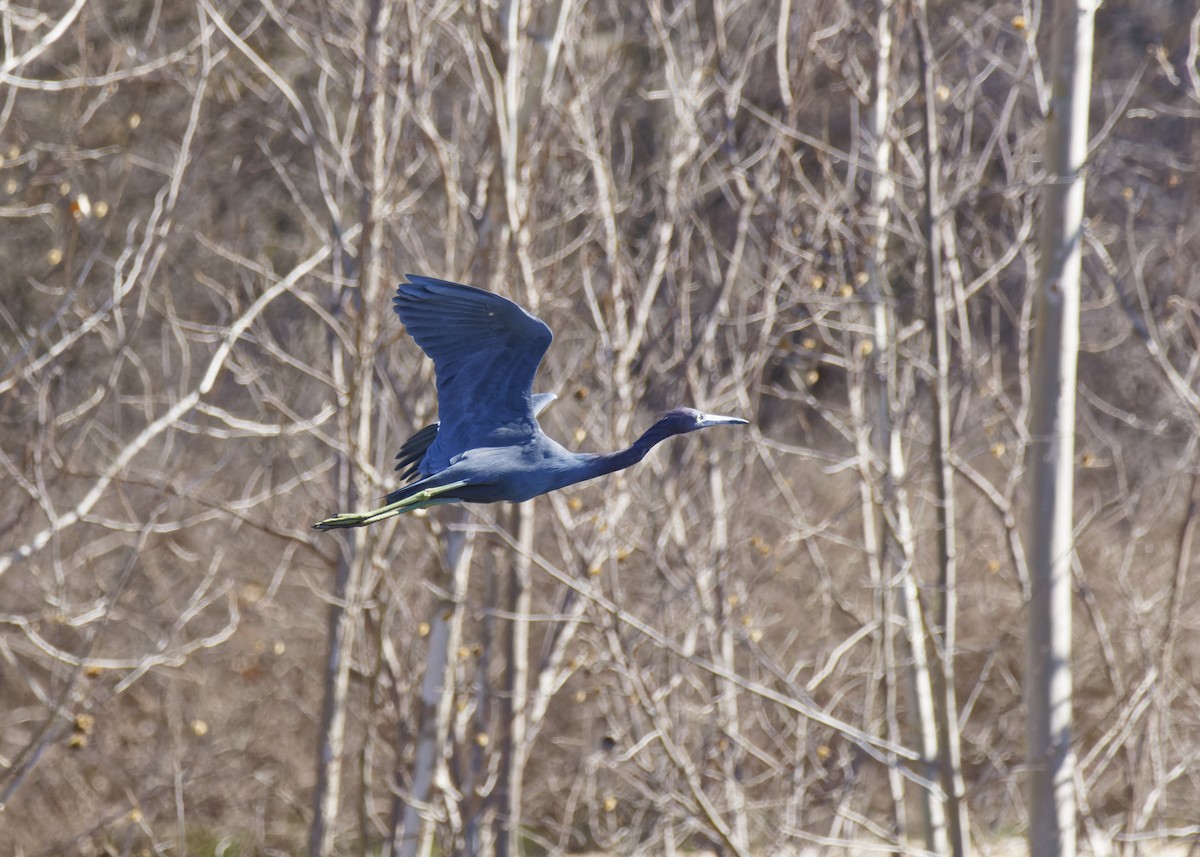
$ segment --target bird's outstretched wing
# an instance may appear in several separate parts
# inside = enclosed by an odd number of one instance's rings
[[[531,399],[532,382],[538,366],[552,339],[550,328],[516,304],[490,292],[442,280],[408,274],[392,303],[411,337],[434,362],[438,397],[439,427],[422,461],[416,462],[421,473],[434,473],[448,466],[455,455],[479,447],[519,444],[538,432]]]

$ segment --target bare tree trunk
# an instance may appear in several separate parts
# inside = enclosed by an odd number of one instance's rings
[[[908,687],[913,724],[912,729],[923,765],[922,775],[934,782],[935,760],[940,756],[937,727],[939,701],[934,695],[926,643],[926,632],[914,565],[915,541],[905,484],[907,469],[899,431],[893,427],[889,440],[890,458],[888,476],[890,499],[888,506],[898,548],[894,562],[900,563],[897,575],[900,585],[900,613],[904,621],[904,648],[908,656]],[[919,798],[927,850],[936,854],[947,854],[949,849],[943,800],[931,787],[921,787]],[[894,365],[898,352],[893,346],[890,362]]]
[[[462,633],[462,602],[466,594],[473,549],[473,537],[469,531],[459,527],[450,531],[445,540],[444,568],[449,580],[449,598],[441,598],[434,604],[429,634],[426,670],[421,686],[419,726],[412,768],[412,780],[402,812],[395,813],[401,821],[392,831],[390,853],[404,857],[430,853],[434,825],[426,823],[427,807],[431,799],[435,779],[447,741],[454,693],[454,683],[450,668],[452,655],[458,648]],[[460,524],[464,523],[469,513],[464,510],[456,516]]]
[[[501,828],[496,838],[498,857],[520,854],[520,825],[524,771],[528,748],[526,740],[527,732],[529,656],[529,616],[532,606],[531,569],[534,529],[534,508],[532,502],[518,504],[515,512],[519,550],[513,556],[509,587],[509,626],[507,660],[507,685],[502,714],[506,729],[502,774],[503,782],[497,792],[502,802],[497,818]]]
[[[872,308],[870,361],[874,364],[877,388],[874,424],[876,462],[881,474],[875,497],[887,525],[876,542],[881,587],[890,587],[899,582],[899,612],[903,619],[901,646],[907,656],[906,676],[897,671],[887,678],[890,683],[905,682],[911,710],[913,735],[924,767],[922,774],[928,777],[937,756],[934,701],[925,644],[925,627],[913,564],[914,540],[905,481],[907,468],[900,426],[895,424],[896,415],[902,414],[899,364],[900,354],[896,337],[895,299],[888,278],[888,230],[895,189],[892,173],[892,49],[894,20],[892,3],[883,0],[878,11],[876,38],[878,53],[869,128],[872,163],[870,209],[872,217],[868,280]],[[938,853],[947,853],[946,821],[940,797],[923,786],[918,798],[926,849]],[[902,787],[892,771],[892,788],[894,800],[902,803]],[[899,838],[905,839],[904,807],[898,802]],[[884,621],[884,647],[890,646]],[[884,620],[889,599],[884,591]]]
[[[895,189],[892,177],[891,116],[891,60],[893,9],[890,0],[882,0],[878,10],[876,39],[878,54],[869,132],[873,171],[869,200],[872,222],[868,277],[869,298],[872,303],[873,359],[877,384],[874,429],[875,452],[882,470],[882,489],[876,499],[882,505],[883,519],[890,525],[879,544],[884,587],[899,582],[899,608],[903,621],[903,647],[908,657],[907,686],[913,714],[913,736],[925,769],[922,774],[928,776],[938,755],[933,693],[928,664],[924,624],[913,562],[914,540],[905,482],[907,467],[897,418],[908,409],[901,406],[900,372],[895,299],[888,277],[888,230]],[[927,850],[943,855],[948,850],[944,809],[940,796],[923,787],[918,795]],[[892,680],[901,681],[899,673]]]
[[[341,461],[339,494],[348,507],[370,494],[370,477],[360,466],[347,480],[346,473],[356,454],[364,456],[372,444],[374,356],[378,339],[378,314],[374,308],[381,287],[383,272],[379,210],[386,175],[383,166],[385,136],[383,103],[387,93],[379,81],[380,31],[386,24],[387,4],[382,0],[372,0],[364,40],[363,128],[365,185],[361,213],[363,226],[360,257],[355,363],[348,402],[343,402],[343,411],[356,420],[356,425],[344,424],[351,461]],[[351,657],[364,569],[369,559],[367,533],[360,528],[342,544],[329,615],[328,647],[325,675],[325,692],[318,741],[317,781],[314,796],[314,815],[309,841],[311,857],[324,857],[333,853],[340,806],[340,791]],[[339,389],[347,389],[343,360],[335,359],[335,376]],[[345,353],[338,347],[338,359]]]
[[[915,24],[919,43],[918,55],[924,92],[926,149],[924,203],[921,217],[927,255],[926,274],[933,356],[933,453],[937,525],[938,591],[939,595],[933,637],[940,645],[940,668],[934,672],[940,777],[946,803],[945,811],[950,852],[955,857],[967,854],[969,825],[962,772],[954,662],[956,643],[957,599],[956,506],[950,440],[951,426],[950,357],[947,310],[950,299],[942,273],[942,230],[937,218],[942,204],[940,187],[941,171],[935,60],[928,27],[927,0],[916,0]]]
[[[711,461],[709,482],[713,512],[710,560],[697,573],[697,585],[714,661],[733,674],[737,671],[731,618],[728,614],[728,596],[724,591],[721,569],[726,569],[729,551],[727,505],[722,470],[716,461]],[[745,795],[741,782],[741,745],[738,739],[739,723],[738,699],[735,684],[714,676],[719,736],[727,745],[722,755],[722,787],[730,828],[730,835],[739,850],[749,852],[750,842]]]
[[[1028,621],[1026,696],[1029,713],[1028,735],[1030,846],[1033,857],[1073,857],[1076,847],[1075,824],[1074,759],[1072,751],[1071,586],[1075,409],[1084,193],[1083,170],[1087,155],[1094,7],[1091,0],[1059,0],[1053,5],[1052,88],[1047,121],[1046,179],[1039,244],[1041,257],[1031,384],[1030,434],[1026,465],[1029,502],[1026,546],[1031,585]]]
[[[336,822],[340,805],[341,766],[344,755],[344,740],[350,657],[352,648],[355,612],[347,606],[359,588],[363,553],[356,549],[351,557],[343,555],[338,564],[334,590],[329,610],[328,650],[325,665],[325,691],[318,740],[317,781],[314,794],[315,808],[313,823],[310,830],[309,854],[313,857],[323,857],[333,853]]]
[[[483,598],[484,612],[480,626],[479,653],[476,663],[476,677],[473,692],[475,710],[471,716],[471,730],[474,740],[466,766],[467,772],[460,786],[464,801],[463,816],[463,854],[472,857],[494,853],[493,828],[488,818],[494,814],[491,797],[490,745],[502,735],[491,736],[489,732],[491,721],[490,716],[496,692],[490,681],[490,666],[494,657],[495,628],[500,621],[497,614],[501,596],[498,575],[490,572],[486,577],[486,586]]]
[[[891,109],[891,92],[892,0],[880,0],[877,12],[875,85],[865,141],[873,166],[868,200],[872,243],[867,256],[873,337],[869,354],[859,349],[854,363],[865,363],[876,372],[877,394],[873,419],[868,413],[866,365],[858,382],[851,385],[849,406],[855,426],[855,448],[860,470],[860,496],[864,547],[868,560],[871,584],[878,594],[877,607],[880,619],[880,654],[884,669],[886,723],[889,741],[901,741],[896,710],[897,686],[891,630],[890,586],[885,572],[887,549],[878,507],[883,497],[876,492],[877,472],[886,468],[888,420],[886,377],[881,361],[887,350],[887,309],[884,303],[882,278],[886,263],[888,227],[895,186],[891,175],[891,143],[887,133]],[[896,763],[888,765],[888,780],[892,800],[896,836],[902,840],[908,835],[903,781]]]
[[[880,528],[878,509],[874,496],[875,475],[872,468],[879,455],[870,442],[870,422],[867,417],[864,392],[867,382],[863,372],[858,372],[849,389],[849,407],[854,427],[855,450],[859,469],[859,503],[862,522],[862,539],[870,585],[877,596],[876,608],[879,618],[879,637],[876,662],[882,663],[882,682],[885,691],[886,735],[889,741],[899,743],[901,739],[895,711],[896,682],[891,643],[891,603],[883,569],[885,554]],[[891,757],[886,770],[894,814],[895,833],[902,838],[906,835],[907,823],[904,801],[904,788],[898,760]],[[872,711],[878,682],[872,681],[865,684],[864,715]],[[845,818],[839,813],[833,820],[830,836],[840,835]]]

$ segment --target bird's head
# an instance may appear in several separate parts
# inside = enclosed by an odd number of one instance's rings
[[[681,407],[668,412],[659,420],[658,425],[669,435],[686,433],[718,425],[743,425],[748,424],[747,420],[739,418],[706,413],[691,408]]]

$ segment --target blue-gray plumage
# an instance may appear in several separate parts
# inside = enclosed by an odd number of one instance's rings
[[[384,506],[367,512],[339,514],[313,525],[321,530],[362,526],[416,509],[453,502],[520,502],[550,491],[628,467],[642,460],[652,447],[669,437],[716,425],[747,424],[744,419],[702,413],[686,407],[668,412],[626,450],[607,454],[572,453],[542,432],[535,416],[554,398],[553,394],[531,394],[535,372],[553,337],[545,324],[509,300],[477,288],[410,274],[392,302],[408,333],[434,362],[440,422],[424,427],[401,446],[396,467],[410,483],[386,496]]]

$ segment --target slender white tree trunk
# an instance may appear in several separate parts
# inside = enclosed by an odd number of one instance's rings
[[[350,441],[351,459],[371,448],[375,415],[373,377],[379,325],[376,307],[382,283],[382,227],[379,214],[386,178],[383,161],[386,139],[384,108],[386,93],[377,73],[382,54],[379,33],[386,25],[388,6],[387,0],[372,0],[364,40],[363,135],[365,142],[363,161],[366,183],[361,206],[363,227],[361,242],[355,360],[349,399],[338,402],[347,417],[339,426]],[[340,790],[345,739],[350,667],[365,568],[369,561],[368,539],[361,528],[348,537],[339,557],[330,608],[324,697],[318,737],[317,781],[314,793],[314,818],[310,829],[309,850],[311,857],[326,857],[334,852],[337,819],[341,808]],[[349,507],[372,492],[368,473],[344,459],[339,468],[339,499]],[[339,388],[346,390],[348,377],[340,347],[334,362],[334,376]]]
[[[936,781],[935,767],[939,754],[936,707],[938,703],[934,696],[926,644],[926,631],[914,566],[915,540],[905,485],[907,469],[899,432],[893,429],[890,438],[890,459],[888,479],[893,482],[891,504],[894,533],[898,549],[894,561],[899,563],[900,612],[903,619],[904,647],[908,656],[910,709],[913,716],[912,730],[923,764],[922,774],[932,781]],[[949,850],[945,810],[942,797],[929,788],[922,788],[919,797],[927,851],[937,854],[947,854]]]
[[[434,605],[429,637],[426,670],[421,687],[420,722],[412,768],[412,779],[407,801],[401,814],[401,824],[393,830],[390,854],[402,857],[431,853],[433,825],[425,823],[439,764],[447,745],[454,695],[454,681],[450,666],[452,654],[458,650],[462,634],[462,603],[466,595],[473,549],[473,535],[462,527],[469,515],[465,510],[456,515],[460,526],[451,530],[446,539],[445,568],[449,578],[449,599],[441,599]]]
[[[1029,501],[1026,548],[1031,585],[1028,624],[1026,695],[1029,714],[1028,736],[1030,847],[1033,857],[1071,857],[1076,853],[1074,763],[1072,751],[1071,592],[1072,525],[1076,375],[1078,345],[1084,176],[1087,149],[1094,10],[1093,0],[1058,0],[1053,5],[1052,88],[1047,120],[1046,171],[1040,239],[1041,262],[1032,365],[1030,432],[1026,468]]]
[[[895,189],[891,170],[891,60],[893,9],[890,0],[880,0],[876,39],[878,54],[869,132],[874,171],[869,200],[874,219],[868,281],[873,311],[873,347],[871,352],[877,383],[874,434],[875,453],[883,472],[877,501],[882,505],[883,520],[890,524],[876,545],[882,552],[883,587],[899,583],[898,609],[903,620],[901,645],[907,657],[907,676],[902,679],[898,673],[889,680],[906,682],[913,715],[913,736],[924,766],[921,773],[931,779],[938,753],[933,694],[927,655],[925,630],[913,560],[914,540],[905,482],[907,469],[900,427],[895,419],[907,409],[901,406],[899,351],[896,341],[895,303],[888,277],[888,232]],[[923,788],[918,798],[927,850],[939,854],[947,854],[946,820],[941,796]],[[893,794],[898,792],[893,771]]]
[[[867,255],[873,336],[869,355],[860,351],[855,360],[868,364],[849,391],[849,403],[855,429],[855,445],[860,474],[859,484],[864,546],[872,588],[879,594],[880,640],[879,658],[884,670],[885,699],[884,704],[888,740],[901,742],[897,709],[897,686],[891,626],[891,593],[886,573],[886,535],[882,532],[879,508],[883,494],[876,489],[887,455],[889,427],[885,367],[880,363],[889,340],[882,279],[887,257],[887,237],[894,186],[890,170],[892,144],[887,133],[891,113],[890,80],[893,6],[891,0],[880,0],[877,16],[875,83],[864,144],[871,155],[874,168],[869,191],[869,212],[873,220],[871,234],[874,244]],[[888,779],[898,837],[907,837],[907,818],[903,780],[896,762],[888,766]],[[877,393],[874,412],[868,416],[867,371],[875,370]],[[868,701],[874,693],[873,684],[868,689]]]
[[[933,450],[937,523],[938,601],[933,635],[940,647],[939,669],[934,672],[940,778],[946,801],[945,812],[950,852],[954,857],[963,857],[967,854],[969,825],[962,772],[955,676],[957,593],[956,505],[950,440],[951,424],[949,309],[951,299],[943,274],[942,230],[938,217],[942,204],[940,187],[941,173],[935,56],[929,35],[927,0],[917,0],[915,22],[919,45],[918,55],[925,101],[925,134],[926,146],[924,202],[921,220],[927,252],[926,275],[933,357]]]
[[[710,487],[713,514],[710,556],[711,560],[697,574],[697,585],[714,660],[723,668],[733,674],[737,671],[732,620],[728,613],[728,596],[722,592],[720,569],[727,568],[729,549],[727,505],[722,469],[716,461],[709,461]],[[740,722],[736,686],[723,679],[713,679],[716,683],[716,699],[719,729],[728,743],[722,758],[722,787],[730,828],[730,835],[739,850],[750,851],[750,840],[745,795],[740,779],[741,749],[737,738]]]
[[[314,794],[314,817],[310,832],[310,857],[325,857],[333,852],[337,818],[339,814],[341,771],[344,754],[344,740],[349,671],[356,608],[350,606],[358,589],[362,574],[362,554],[357,545],[354,555],[339,559],[330,609],[324,697],[318,739],[317,782]]]
[[[503,772],[504,780],[499,793],[505,798],[498,817],[501,828],[497,837],[497,855],[520,855],[520,825],[525,765],[529,747],[527,740],[530,625],[529,616],[532,610],[531,563],[535,528],[533,502],[524,502],[516,507],[518,550],[513,557],[509,586],[509,625],[506,699],[503,708],[507,731]]]

